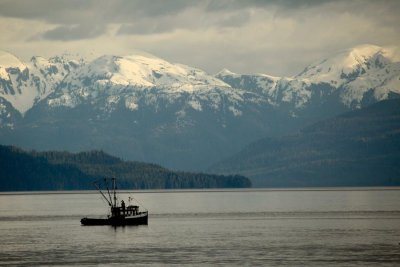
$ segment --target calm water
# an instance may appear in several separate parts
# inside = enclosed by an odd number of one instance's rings
[[[0,194],[0,266],[95,266],[160,265],[188,265],[288,266],[400,266],[400,190],[343,191],[264,191],[189,191],[135,193],[134,197],[150,211],[149,226],[134,226],[114,228],[109,226],[81,226],[79,220],[86,215],[98,216],[107,212],[107,207],[98,194],[89,193],[65,194],[26,194],[12,195]]]

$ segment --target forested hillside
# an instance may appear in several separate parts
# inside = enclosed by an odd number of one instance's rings
[[[319,122],[304,128],[296,134],[272,138],[265,138],[251,144],[239,153],[224,161],[213,166],[210,171],[221,173],[239,173],[251,179],[254,186],[294,187],[299,186],[400,186],[400,99],[395,99],[380,102],[363,109],[351,112]]]
[[[158,165],[127,161],[111,156],[101,151],[94,151],[78,153],[58,152],[54,151],[44,152],[29,152],[10,146],[0,146],[0,191],[61,190],[73,190],[94,189],[92,182],[100,178],[117,177],[119,189],[157,189],[188,188],[227,188],[250,187],[251,183],[248,179],[242,176],[232,175],[227,176],[198,173],[178,172],[171,171]]]

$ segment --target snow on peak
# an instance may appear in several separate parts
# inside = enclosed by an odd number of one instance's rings
[[[26,67],[19,59],[10,53],[4,51],[0,51],[0,79],[7,80],[11,79],[10,78],[7,69],[12,68],[20,69],[21,71],[25,69]]]
[[[96,99],[103,96],[107,97],[111,108],[120,99],[125,99],[125,107],[134,110],[139,108],[137,97],[151,91],[156,92],[170,101],[192,93],[193,100],[189,104],[194,110],[201,110],[205,100],[210,98],[212,103],[218,103],[216,95],[223,94],[236,103],[241,103],[246,97],[255,101],[266,101],[275,107],[284,102],[294,103],[296,108],[304,107],[312,97],[314,85],[325,83],[331,85],[322,93],[327,95],[336,90],[340,90],[341,101],[349,107],[361,102],[366,93],[372,90],[377,101],[386,98],[391,92],[400,93],[399,81],[400,71],[400,55],[399,50],[371,45],[361,45],[340,52],[317,63],[309,65],[302,73],[294,77],[276,77],[264,74],[237,74],[225,68],[212,77],[202,70],[185,65],[172,63],[149,54],[140,53],[123,56],[106,55],[87,61],[76,55],[71,56],[67,54],[50,58],[35,56],[26,64],[11,54],[0,51],[0,79],[4,80],[2,88],[0,82],[0,97],[10,102],[22,115],[36,103],[46,98],[55,105],[68,105],[72,107],[81,101]],[[61,89],[49,98],[48,97],[56,88]],[[240,114],[232,109],[234,114]]]
[[[390,48],[371,45],[360,45],[340,52],[315,64],[311,64],[300,74],[294,77],[296,79],[308,85],[313,84],[326,83],[335,88],[343,88],[340,94],[341,100],[346,106],[353,106],[360,107],[362,101],[366,93],[373,89],[376,100],[381,100],[388,97],[390,92],[400,93],[400,88],[394,86],[399,78],[400,70],[399,54],[397,48]]]
[[[62,57],[53,57],[48,59],[44,57],[40,56],[34,56],[30,59],[30,63],[39,66],[51,66],[52,64],[63,63],[66,61],[61,58]]]
[[[283,78],[283,77],[274,76],[266,74],[260,73],[255,75],[261,77],[262,77],[271,81],[275,81],[275,82]]]
[[[4,51],[0,51],[0,68],[16,68],[25,69],[26,67],[17,57],[10,53]]]
[[[346,50],[347,52],[347,53],[351,54],[355,57],[359,56],[364,57],[370,57],[374,55],[379,52],[383,51],[384,50],[382,47],[370,44],[362,44]]]
[[[345,50],[338,53],[317,63],[309,65],[304,71],[295,77],[309,83],[328,83],[336,87],[340,86],[350,78],[350,79],[356,75],[360,75],[372,69],[378,69],[393,61],[391,57],[393,54],[392,50],[373,45],[361,45]]]
[[[222,70],[218,72],[215,76],[217,77],[230,76],[235,76],[239,75],[231,71],[226,68],[223,68]]]
[[[226,83],[205,73],[204,71],[181,64],[173,64],[157,57],[138,54],[139,55],[119,56],[103,56],[96,59],[82,69],[74,76],[69,78],[72,83],[74,78],[83,79],[87,77],[100,84],[105,84],[110,83],[123,86],[132,86],[138,88],[149,88],[153,87],[164,88],[173,91],[192,91],[201,88],[210,88],[218,86],[229,87]]]
[[[49,59],[39,56],[32,57],[30,61],[26,63],[22,63],[19,59],[11,54],[3,52],[0,52],[0,79],[6,81],[0,87],[0,96],[6,100],[23,115],[27,111],[36,103],[47,97],[51,93],[54,91],[57,86],[70,72],[72,70],[78,67],[79,63],[69,61],[61,57],[56,57]]]

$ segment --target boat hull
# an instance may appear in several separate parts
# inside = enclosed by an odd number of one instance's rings
[[[147,225],[148,223],[148,214],[149,213],[145,212],[141,214],[139,214],[134,216],[122,217],[98,218],[85,218],[81,219],[81,224],[84,225],[90,226],[95,225],[110,225],[114,226],[135,225]]]

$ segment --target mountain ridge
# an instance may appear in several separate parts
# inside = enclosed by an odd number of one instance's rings
[[[39,102],[56,90],[60,83],[74,85],[78,80],[83,80],[84,86],[90,78],[96,83],[101,83],[134,87],[136,90],[140,88],[164,88],[168,91],[183,91],[188,92],[215,87],[243,89],[238,83],[226,83],[227,78],[235,79],[239,76],[257,78],[259,87],[263,89],[260,93],[278,97],[275,93],[279,91],[283,92],[282,101],[287,102],[293,101],[297,97],[297,107],[301,107],[310,95],[309,90],[299,90],[299,88],[313,84],[327,84],[337,89],[345,83],[350,83],[354,81],[354,75],[364,75],[368,70],[384,69],[387,75],[391,72],[390,80],[397,80],[400,73],[400,62],[396,55],[395,49],[391,49],[370,45],[360,45],[337,53],[330,57],[309,65],[300,73],[292,77],[276,77],[265,74],[236,74],[225,69],[213,76],[208,74],[201,70],[180,64],[173,64],[154,56],[146,55],[134,55],[122,56],[104,55],[90,61],[70,59],[66,56],[56,56],[48,59],[38,56],[33,56],[29,63],[24,63],[12,54],[4,52],[0,52],[0,80],[12,80],[12,73],[8,73],[6,69],[12,69],[13,74],[18,71],[22,74],[26,69],[43,84],[40,88],[27,88],[23,91],[40,91],[36,95],[37,99],[29,100]],[[31,108],[35,103],[24,106],[18,106],[18,99],[11,100],[4,91],[5,85],[0,96],[9,100],[14,107],[22,114]],[[381,88],[382,92],[376,95],[378,101],[387,98],[387,93],[391,90],[399,93],[397,81],[392,88]],[[361,102],[360,95],[345,101],[345,105],[351,105],[351,101]],[[371,88],[363,88],[361,96],[366,90],[379,86],[374,83]],[[19,85],[14,81],[8,88]],[[385,66],[395,64],[391,69],[384,68]],[[32,82],[24,87],[35,86]],[[289,86],[292,90],[281,90]],[[383,73],[373,74],[377,76],[383,76]],[[273,103],[272,98],[269,98],[269,103]],[[351,83],[348,89],[352,90]],[[363,84],[367,87],[372,84]],[[376,81],[379,77],[373,77]],[[360,87],[360,83],[354,86]]]
[[[55,57],[48,60],[37,56],[30,63],[36,70],[24,70],[0,67],[8,76],[10,80],[0,79],[0,138],[4,144],[16,145],[29,149],[74,151],[100,149],[127,159],[157,163],[170,168],[182,170],[202,170],[213,163],[241,150],[247,144],[265,136],[278,136],[295,131],[307,124],[367,105],[381,100],[400,96],[400,63],[382,49],[374,48],[364,58],[366,63],[361,67],[355,65],[356,72],[349,71],[343,76],[336,71],[337,83],[319,82],[318,64],[308,69],[316,71],[306,77],[275,77],[264,74],[235,74],[226,70],[212,76],[199,69],[184,65],[171,63],[153,56],[140,55],[134,56],[104,56],[88,61],[66,57]],[[314,77],[318,83],[309,82]],[[30,94],[23,95],[29,88]],[[340,57],[348,54],[341,52]],[[16,100],[18,105],[12,106]]]

